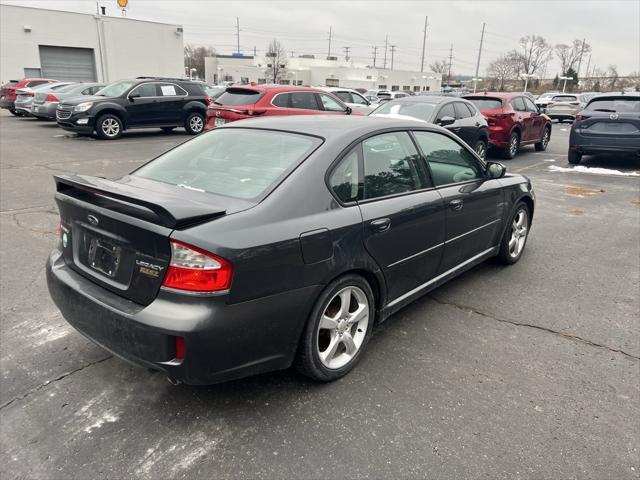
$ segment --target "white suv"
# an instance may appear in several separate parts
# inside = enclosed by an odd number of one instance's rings
[[[351,89],[336,87],[320,87],[320,89],[331,93],[336,96],[354,111],[361,113],[366,115],[374,109],[378,105],[374,105],[361,94],[355,90]]]

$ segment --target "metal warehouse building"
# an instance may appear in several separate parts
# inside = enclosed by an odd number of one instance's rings
[[[109,82],[124,78],[148,75],[179,77],[184,76],[183,45],[183,31],[181,26],[111,16],[86,14],[7,5],[0,5],[0,81],[30,77],[41,77],[69,81],[94,81]]]

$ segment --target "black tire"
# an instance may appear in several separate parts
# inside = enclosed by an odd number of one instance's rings
[[[515,131],[510,135],[508,146],[502,150],[502,157],[506,159],[513,159],[517,154],[519,147],[520,137],[519,132]],[[515,141],[515,147],[513,146]]]
[[[20,116],[18,112],[16,111],[18,110],[12,109],[8,109],[11,114],[15,116]]]
[[[205,115],[199,112],[192,112],[186,116],[184,127],[187,133],[191,135],[197,135],[203,132],[206,120]]]
[[[161,127],[161,130],[165,133],[170,133],[177,127]]]
[[[536,151],[545,151],[547,147],[550,140],[551,132],[551,128],[547,126],[545,128],[540,142],[539,142],[534,145]]]
[[[105,114],[98,118],[95,125],[95,130],[98,137],[105,140],[114,140],[119,138],[122,134],[123,128],[123,124],[119,117],[113,114]]]
[[[295,366],[298,371],[314,380],[321,382],[330,382],[342,377],[354,368],[361,358],[371,336],[375,315],[375,306],[373,293],[367,281],[359,275],[349,274],[337,279],[330,283],[319,296],[312,310],[299,345]],[[349,287],[354,287],[365,294],[368,304],[368,322],[360,345],[354,356],[344,365],[339,368],[328,368],[320,358],[320,322],[326,310],[330,308],[338,293]],[[353,324],[356,328],[359,324]],[[362,333],[362,329],[357,331]]]
[[[579,164],[581,161],[582,157],[582,153],[578,152],[579,151],[569,149],[568,152],[568,162],[571,164]]]
[[[521,257],[527,242],[531,224],[531,217],[528,205],[524,202],[519,202],[516,206],[512,215],[506,227],[500,243],[500,249],[497,258],[501,263],[509,265],[516,263]],[[514,222],[521,211],[526,214],[526,231],[523,242],[516,256],[509,245],[514,229]]]
[[[476,143],[474,147],[474,150],[482,160],[485,160],[487,156],[488,142],[484,139],[479,139]]]

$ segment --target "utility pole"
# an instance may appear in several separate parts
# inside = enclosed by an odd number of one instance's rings
[[[375,46],[372,47],[373,51],[373,68],[376,68],[376,63],[377,51],[379,47]]]
[[[396,46],[397,45],[390,45],[391,53],[391,68],[389,69],[393,70],[394,60],[394,54]]]
[[[351,48],[347,46],[342,48],[345,50],[345,60],[348,61],[349,61],[349,52]]]
[[[236,26],[237,34],[236,32],[237,38],[237,53],[240,54],[240,34],[239,21],[239,17],[236,17],[237,23],[236,21]]]
[[[483,22],[482,31],[480,42],[476,67],[474,79],[474,88],[473,92],[476,93],[477,84],[479,71],[479,66],[480,64],[483,41],[486,24],[486,23]]]
[[[332,56],[331,55],[331,49],[332,31],[332,26],[330,26],[329,34],[328,47],[328,57]]]
[[[254,58],[258,57],[257,56],[257,49],[255,45],[254,47]]]
[[[447,86],[450,86],[451,78],[452,59],[453,57],[452,50],[453,52],[453,46],[452,44],[450,48],[449,63],[447,81]]]
[[[579,80],[580,77],[581,64],[582,62],[583,54],[585,46],[585,40],[587,40],[583,38],[583,40],[580,55],[579,60],[578,69],[576,73],[578,75],[576,75]]]
[[[587,65],[586,70],[585,78],[589,77],[589,73],[590,63],[592,55],[590,53]]]
[[[428,18],[426,15],[425,17],[424,29],[423,34],[423,44],[422,48],[421,65],[421,72],[424,72],[424,62],[425,52],[426,40],[427,22]]]
[[[383,69],[386,69],[387,56],[388,42],[388,35],[386,35],[385,39],[384,58],[383,65]]]

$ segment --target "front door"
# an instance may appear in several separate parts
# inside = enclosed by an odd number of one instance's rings
[[[533,120],[531,112],[528,112],[523,97],[517,97],[512,100],[511,103],[512,106],[516,112],[516,116],[521,124],[522,128],[521,142],[527,142],[531,140],[534,136],[534,129]]]
[[[468,149],[453,139],[440,133],[415,131],[414,135],[426,159],[434,183],[443,201],[446,213],[445,244],[442,262],[438,273],[445,272],[496,245],[502,222],[503,192],[499,181],[487,177],[483,166]]]
[[[362,142],[360,155],[363,166],[363,191],[359,203],[363,218],[365,247],[383,271],[388,289],[389,300],[393,300],[435,276],[442,256],[444,237],[444,207],[441,197],[429,182],[428,175],[409,134],[405,132],[391,132],[370,137]]]
[[[129,117],[128,124],[132,126],[152,125],[158,123],[158,118],[160,115],[160,105],[158,102],[157,89],[157,83],[144,83],[131,90],[128,95],[128,101],[126,108]]]
[[[532,130],[530,140],[538,140],[542,139],[543,129],[545,125],[545,121],[544,117],[540,114],[538,109],[532,100],[526,97],[523,97],[527,111],[529,112],[531,120]]]

